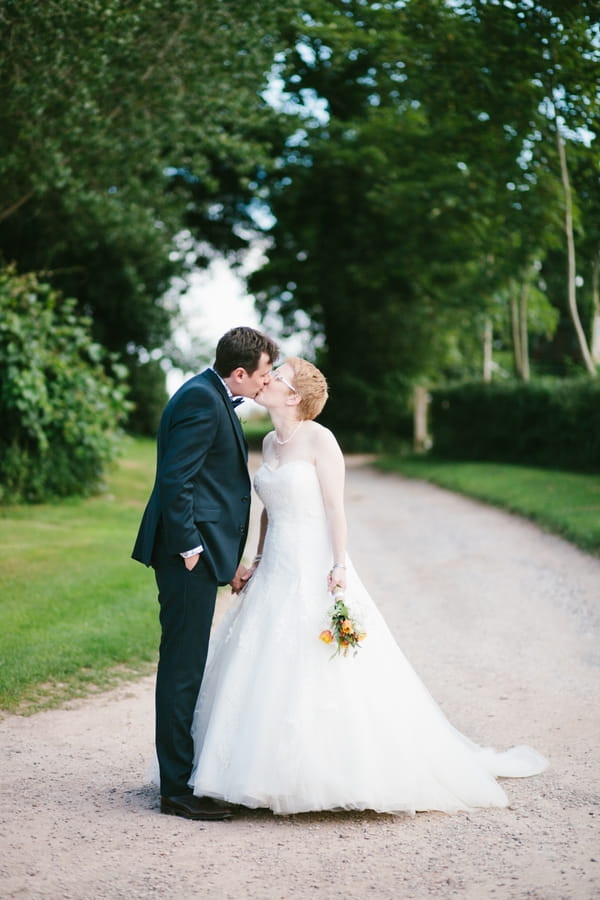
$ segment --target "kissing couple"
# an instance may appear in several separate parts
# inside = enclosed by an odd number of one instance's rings
[[[250,327],[229,330],[218,342],[214,365],[187,381],[167,403],[159,425],[156,478],[135,543],[133,558],[154,569],[160,608],[161,640],[156,682],[156,748],[161,812],[196,820],[231,819],[234,807],[267,808],[280,815],[314,811],[367,810],[396,814],[437,809],[449,813],[481,807],[506,807],[509,801],[497,777],[526,777],[543,771],[548,762],[534,749],[523,745],[501,752],[476,745],[450,724],[402,652],[348,558],[344,496],[345,460],[333,432],[315,421],[329,397],[325,376],[310,362],[293,356],[274,369],[280,352],[272,339]],[[267,409],[274,428],[263,440],[263,460],[253,484],[263,506],[255,556],[249,568],[241,563],[248,533],[251,486],[247,465],[247,444],[234,406],[246,397]],[[236,600],[210,635],[218,587],[230,583]]]

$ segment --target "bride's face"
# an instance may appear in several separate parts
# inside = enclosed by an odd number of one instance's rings
[[[291,365],[284,363],[272,372],[270,382],[259,392],[254,401],[268,409],[281,407],[285,406],[290,397],[295,396],[296,390],[293,384],[294,372]]]

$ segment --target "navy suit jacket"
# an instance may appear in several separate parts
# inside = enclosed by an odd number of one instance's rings
[[[231,581],[243,552],[248,528],[251,486],[247,468],[247,446],[240,423],[224,385],[210,368],[186,382],[168,402],[162,415],[158,435],[156,480],[142,519],[132,557],[146,565],[151,565],[157,539],[163,540],[168,553],[175,555],[203,544],[206,561],[221,585]]]

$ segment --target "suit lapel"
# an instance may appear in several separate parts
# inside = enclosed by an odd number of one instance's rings
[[[221,396],[225,405],[226,410],[231,420],[235,435],[242,455],[245,462],[247,462],[248,452],[248,447],[239,418],[235,412],[233,405],[225,387],[214,371],[207,369],[204,374]]]

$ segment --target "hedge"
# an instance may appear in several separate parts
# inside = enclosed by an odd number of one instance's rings
[[[528,383],[466,383],[450,387],[434,389],[431,393],[431,428],[433,436],[433,455],[440,458],[505,462],[584,471],[600,471],[600,378],[573,378],[558,380],[543,379]]]
[[[19,275],[11,266],[0,270],[0,504],[44,501],[54,497],[93,493],[101,486],[106,466],[117,456],[120,428],[129,410],[125,382],[126,370],[91,338],[91,320],[78,314],[75,299],[64,298],[32,273]]]

